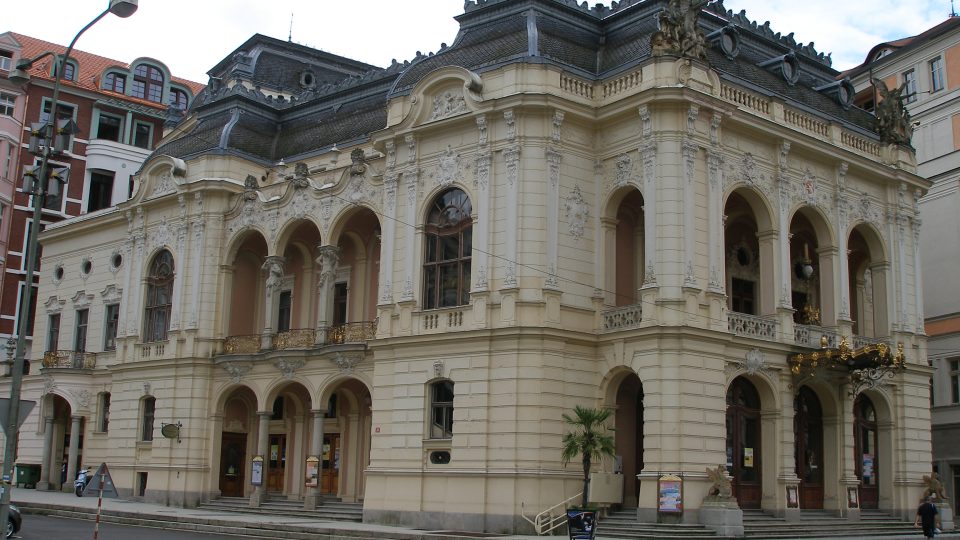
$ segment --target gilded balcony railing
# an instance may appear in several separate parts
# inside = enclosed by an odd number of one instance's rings
[[[85,369],[94,369],[96,366],[96,354],[82,351],[57,350],[55,351],[48,351],[44,353],[42,364],[44,368],[62,368]]]
[[[315,345],[316,333],[315,329],[293,329],[277,333],[273,339],[273,348],[278,350],[310,348]]]
[[[337,326],[329,327],[326,330],[326,342],[329,344],[364,343],[376,336],[377,321],[371,321],[355,322]]]
[[[253,354],[259,352],[261,347],[261,338],[260,334],[247,335],[230,336],[225,339],[224,344],[224,354]]]

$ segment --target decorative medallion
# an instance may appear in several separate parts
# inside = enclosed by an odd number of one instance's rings
[[[252,368],[251,364],[243,363],[244,364],[239,363],[227,362],[228,363],[221,364],[230,376],[233,383],[237,384],[241,381],[242,377],[248,373]]]
[[[446,151],[442,152],[438,159],[437,171],[433,174],[439,187],[444,187],[451,185],[455,180],[461,176],[461,166],[459,154],[455,153],[450,145],[448,145]]]
[[[362,354],[349,354],[340,352],[336,352],[330,360],[340,369],[341,373],[352,373],[355,367],[362,359]]]
[[[282,358],[274,361],[274,365],[281,373],[285,379],[293,379],[296,370],[304,366],[305,362],[303,359],[290,359]]]
[[[632,181],[634,173],[634,169],[630,155],[625,153],[617,157],[615,164],[616,174],[614,182],[614,186],[619,188],[626,185]]]
[[[445,371],[445,365],[443,360],[436,360],[433,364],[433,370],[435,378],[443,378]]]

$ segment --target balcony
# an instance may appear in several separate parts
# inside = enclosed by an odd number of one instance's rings
[[[805,347],[817,349],[829,347],[834,348],[838,346],[839,340],[839,336],[837,332],[830,329],[815,325],[794,324],[794,337],[796,344]]]
[[[601,312],[602,322],[602,332],[612,332],[636,328],[639,327],[642,321],[642,304],[635,304],[628,306],[607,310]]]
[[[80,369],[91,370],[96,368],[96,354],[83,351],[55,350],[57,351],[48,351],[44,353],[42,363],[43,369]]]
[[[778,340],[778,331],[779,323],[775,318],[758,316],[730,311],[728,314],[728,331],[738,336],[746,337],[750,337],[772,341]]]
[[[332,345],[346,345],[357,344],[364,345],[376,336],[377,320],[348,323],[319,330],[311,329],[294,329],[276,333],[272,335],[270,348],[263,348],[263,334],[229,336],[224,340],[223,355],[254,355],[274,351],[316,349]],[[317,343],[317,335],[319,331],[324,337],[323,343]]]

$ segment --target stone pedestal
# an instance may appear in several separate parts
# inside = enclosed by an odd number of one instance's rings
[[[743,512],[738,506],[735,500],[725,500],[717,498],[713,500],[709,497],[704,500],[699,512],[700,523],[716,532],[719,536],[734,537],[744,537]]]
[[[940,518],[941,525],[940,527],[942,531],[951,531],[955,529],[954,516],[949,502],[944,501],[936,503]]]

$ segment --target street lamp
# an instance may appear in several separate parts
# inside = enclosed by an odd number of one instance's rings
[[[138,8],[138,0],[110,0],[107,8],[79,31],[70,43],[59,66],[56,70],[50,114],[33,135],[45,141],[44,145],[35,147],[42,157],[39,171],[30,175],[35,181],[28,179],[24,191],[33,195],[33,224],[30,228],[26,250],[27,260],[24,291],[21,296],[15,353],[12,366],[9,407],[5,425],[6,436],[2,469],[2,493],[0,497],[0,530],[5,530],[8,518],[12,478],[19,428],[20,398],[28,322],[33,293],[33,280],[38,248],[38,235],[43,204],[47,189],[46,183],[51,178],[49,163],[50,157],[69,148],[69,140],[76,132],[76,124],[71,121],[58,122],[57,115],[59,93],[65,65],[77,41],[83,33],[111,12],[122,18],[130,17]],[[23,84],[29,80],[28,70],[32,67],[33,63],[51,54],[45,53],[32,59],[19,61],[9,77],[12,83]],[[50,191],[59,190],[60,179],[54,178],[55,185]],[[44,469],[50,466],[44,463]]]

